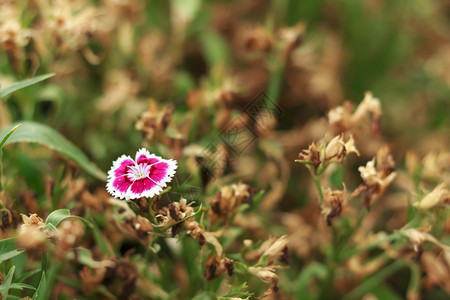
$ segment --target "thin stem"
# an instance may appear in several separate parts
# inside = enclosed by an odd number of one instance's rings
[[[320,181],[320,177],[318,176],[313,176],[313,180],[318,192],[320,200],[320,204],[322,204],[324,199],[323,193]]]
[[[149,198],[151,199],[147,199],[148,203],[148,209],[149,219],[152,224],[157,224],[154,210],[153,209],[154,198]]]
[[[372,276],[368,278],[344,297],[343,298],[344,300],[359,299],[365,294],[387,279],[406,266],[405,261],[401,260],[396,260],[383,269],[378,271]]]

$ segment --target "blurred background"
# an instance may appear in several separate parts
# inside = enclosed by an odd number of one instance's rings
[[[0,124],[2,128],[14,121],[32,119],[53,126],[77,145],[105,171],[115,157],[138,147],[144,141],[151,143],[158,140],[153,133],[146,137],[145,126],[156,127],[157,112],[168,110],[172,116],[169,134],[172,145],[177,145],[179,158],[183,147],[192,143],[204,147],[219,138],[220,132],[262,92],[284,111],[264,134],[268,137],[276,127],[276,138],[284,149],[286,161],[292,162],[309,143],[322,137],[323,133],[316,121],[325,118],[328,111],[348,100],[357,104],[368,90],[381,100],[383,112],[379,137],[371,136],[356,146],[369,148],[359,163],[371,157],[383,142],[390,143],[397,160],[401,163],[407,150],[414,149],[422,155],[431,149],[449,149],[450,73],[448,2],[444,1],[355,1],[349,0],[327,1],[203,1],[199,0],[181,1],[100,1],[72,0],[4,1],[1,8],[1,26],[0,81],[3,87],[16,80],[53,71],[57,75],[42,86],[29,88],[0,103]],[[298,205],[297,179],[291,179],[293,197],[286,206]],[[293,176],[306,172],[302,166],[289,163],[289,168],[295,168]],[[203,115],[202,123],[193,122]]]

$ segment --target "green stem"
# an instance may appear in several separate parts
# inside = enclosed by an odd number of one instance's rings
[[[313,176],[313,180],[319,194],[320,202],[320,204],[322,204],[324,199],[323,193],[320,181],[320,177],[318,176]]]
[[[342,298],[343,300],[360,299],[365,293],[369,292],[395,273],[401,269],[405,267],[405,261],[401,260],[396,260],[391,264],[381,270],[376,272],[374,275],[367,279],[349,293],[344,297]]]
[[[154,209],[153,211],[153,206],[154,200],[155,199],[151,198],[146,200],[148,200],[148,217],[151,223],[153,224],[157,224]]]
[[[421,277],[421,272],[420,268],[417,264],[412,261],[408,261],[407,264],[409,266],[411,273],[411,275],[409,283],[407,292],[408,296],[408,298],[414,299],[419,298],[421,285],[420,283]]]

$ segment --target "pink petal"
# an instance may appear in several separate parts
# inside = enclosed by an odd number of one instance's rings
[[[122,193],[126,193],[128,189],[132,183],[128,178],[127,176],[122,176],[116,178],[113,183],[113,187],[117,189],[118,191]]]
[[[113,166],[108,173],[107,187],[107,191],[113,196],[119,198],[126,198],[126,193],[131,183],[126,175],[129,166],[135,164],[132,158],[125,155],[123,155],[113,162]]]
[[[118,168],[114,170],[114,173],[116,177],[122,176],[126,175],[128,171],[128,167],[135,164],[135,163],[130,157],[129,159],[123,160],[120,164]]]
[[[150,172],[150,178],[154,180],[155,182],[159,182],[163,180],[166,177],[169,166],[168,163],[164,162],[164,160],[161,161],[163,162],[160,162],[151,167]]]
[[[132,193],[137,194],[141,194],[147,191],[150,191],[156,185],[151,180],[147,178],[143,178],[143,179],[136,180],[132,185],[130,190],[131,190]]]
[[[136,155],[136,162],[137,164],[141,164],[146,163],[150,165],[151,164],[155,163],[161,159],[161,158],[153,154],[150,154],[148,150],[144,148],[140,148],[142,149],[139,149]]]

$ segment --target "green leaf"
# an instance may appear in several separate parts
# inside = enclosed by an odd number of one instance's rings
[[[55,151],[72,160],[80,166],[84,170],[91,175],[101,180],[106,181],[106,174],[88,159],[85,154],[58,132],[49,126],[35,122],[29,121],[23,121],[20,127],[16,130],[14,135],[11,136],[6,140],[5,145],[22,142],[35,143],[41,144],[54,151]],[[13,128],[14,128],[18,125],[17,123],[8,127],[0,132],[0,139],[4,140]]]
[[[22,125],[20,124],[17,125],[10,130],[2,140],[0,143],[0,150],[6,142],[7,140],[16,129],[20,126]]]
[[[47,79],[54,76],[56,74],[52,73],[49,73],[51,74],[46,74],[34,77],[35,78],[28,79],[21,81],[15,83],[8,87],[4,89],[0,89],[0,98],[3,98],[16,91],[24,88],[39,82]]]
[[[40,268],[39,269],[35,269],[25,273],[20,276],[16,278],[16,281],[20,282],[24,282],[24,281],[42,271]]]
[[[252,201],[253,205],[258,205],[262,199],[265,193],[265,190],[261,190],[253,196]]]
[[[212,31],[206,31],[200,36],[200,40],[203,48],[203,52],[205,55],[208,62],[211,66],[215,65],[219,63],[224,63],[226,64],[230,62],[230,58],[228,46],[226,42],[222,36]]]
[[[7,286],[5,285],[1,285],[0,288],[0,292],[4,292],[4,290],[6,294],[7,293],[9,289],[23,290],[24,288],[27,289],[35,290],[37,289],[32,286],[27,284],[19,283],[11,283],[11,284]],[[9,298],[11,296],[8,296],[8,300]]]
[[[14,238],[10,238],[6,239],[0,240],[0,263],[4,261],[14,257],[24,252],[24,250],[22,249],[18,249],[18,248],[15,242]]]
[[[47,282],[45,272],[44,270],[42,273],[42,276],[38,287],[35,293],[32,298],[34,300],[46,300]]]
[[[106,238],[102,233],[100,229],[96,223],[94,222],[92,227],[92,231],[94,236],[94,239],[101,252],[103,255],[110,254],[114,254],[114,251],[112,246],[107,242]]]
[[[12,279],[14,274],[15,268],[15,266],[12,266],[0,287],[0,293],[5,300],[8,295],[9,289],[10,288]]]
[[[71,215],[69,209],[58,209],[49,214],[45,222],[48,228],[52,230],[53,229],[59,225],[62,221],[68,218],[76,218],[82,221],[86,226],[91,227],[92,227],[92,224],[87,220],[81,217],[75,215]]]
[[[91,268],[110,267],[114,267],[115,265],[114,261],[106,260],[98,261],[94,260],[92,256],[92,252],[88,249],[82,247],[78,247],[74,249],[73,250],[73,251],[68,252],[66,256],[67,259],[76,259],[76,261],[82,264]]]
[[[361,299],[362,296],[370,292],[378,287],[389,278],[398,272],[405,267],[405,262],[402,260],[395,260],[394,262],[379,270],[371,276],[364,279],[365,280],[361,283],[341,299],[349,300],[354,299]]]
[[[310,293],[308,288],[310,280],[315,279],[313,278],[318,278],[323,280],[328,274],[328,270],[326,266],[317,262],[313,262],[306,267],[302,271],[296,280],[295,286],[296,292],[297,297],[304,299],[314,299]]]

